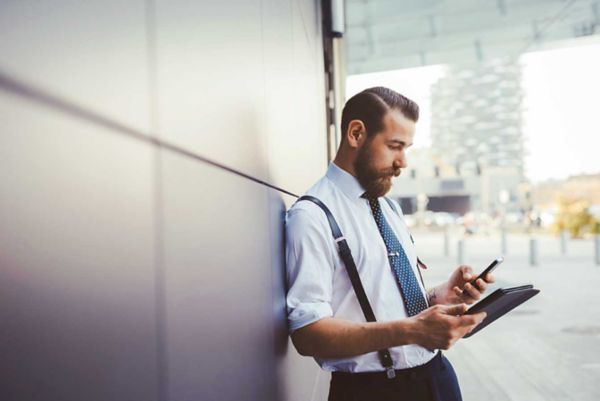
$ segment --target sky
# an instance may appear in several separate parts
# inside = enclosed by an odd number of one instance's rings
[[[522,88],[525,96],[523,103],[523,133],[525,148],[525,173],[531,181],[538,182],[550,179],[564,179],[571,175],[586,173],[600,173],[600,57],[600,42],[556,49],[526,53],[520,59],[522,66]],[[430,86],[444,75],[446,68],[442,65],[424,67],[350,76],[347,78],[347,98],[366,88],[374,86],[388,86],[414,100],[420,105],[421,115],[415,138],[415,147],[422,147],[431,145],[430,134],[431,111],[430,106]]]

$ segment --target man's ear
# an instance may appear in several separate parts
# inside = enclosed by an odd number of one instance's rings
[[[351,120],[348,125],[347,131],[345,134],[346,140],[351,148],[358,148],[363,143],[366,138],[367,134],[366,132],[366,128],[364,124],[361,120]]]

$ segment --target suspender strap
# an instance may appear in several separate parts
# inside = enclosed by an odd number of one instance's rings
[[[392,200],[387,197],[384,197],[385,200],[393,211],[398,215],[400,215],[395,205],[392,201]],[[412,241],[412,237],[411,235],[411,239]],[[414,244],[414,241],[413,242]]]
[[[346,268],[349,277],[363,313],[368,322],[377,322],[372,308],[369,302],[360,278],[358,271],[347,242],[340,229],[334,217],[326,205],[317,198],[309,195],[306,195],[299,198],[298,201],[306,200],[314,203],[322,209],[327,217],[333,236],[338,247],[339,254]],[[378,351],[379,359],[386,370],[388,378],[395,378],[395,372],[393,368],[393,364],[389,350],[385,349]]]

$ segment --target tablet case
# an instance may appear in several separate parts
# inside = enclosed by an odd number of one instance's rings
[[[486,318],[472,331],[462,338],[468,338],[499,318],[539,293],[541,290],[534,289],[532,285],[524,285],[524,286],[502,289],[498,289],[488,296],[470,308],[465,314],[472,314],[483,311],[487,313]]]

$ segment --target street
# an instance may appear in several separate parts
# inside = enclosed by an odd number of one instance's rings
[[[528,235],[508,235],[506,260],[495,272],[497,282],[487,291],[486,296],[496,288],[530,284],[541,290],[540,294],[468,339],[461,340],[446,353],[456,369],[465,401],[494,400],[505,401],[600,400],[600,294],[600,267],[594,263],[594,244],[592,239],[580,240],[569,240],[566,254],[562,255],[559,238],[552,236],[536,236],[538,243],[538,266],[530,266]],[[423,273],[427,286],[433,286],[444,280],[457,265],[457,235],[451,236],[449,243],[450,256],[444,256],[444,237],[442,233],[412,230],[419,256],[430,268]],[[478,274],[495,258],[501,254],[500,236],[472,236],[464,239],[464,261]]]

